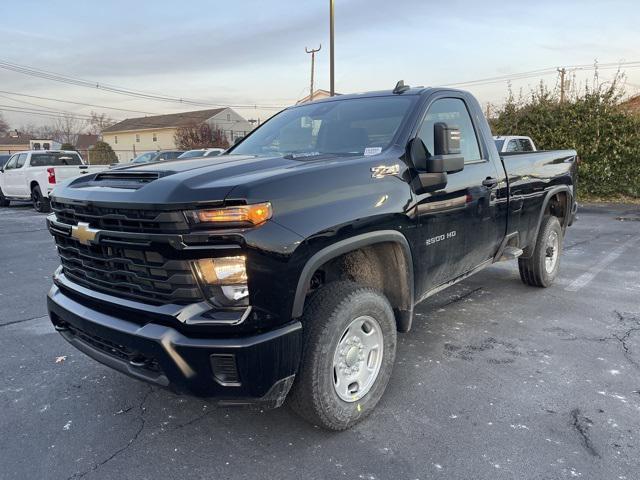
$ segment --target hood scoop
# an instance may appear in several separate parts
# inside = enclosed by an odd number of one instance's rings
[[[91,186],[118,188],[133,189],[137,189],[156,180],[161,177],[160,172],[126,171],[116,172],[118,171],[108,171],[98,173],[90,183]]]

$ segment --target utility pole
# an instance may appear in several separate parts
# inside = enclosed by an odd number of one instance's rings
[[[335,88],[334,65],[334,0],[330,0],[330,96],[335,96]]]
[[[560,103],[564,103],[565,99],[565,81],[566,69],[564,68],[558,68],[557,71],[559,72],[560,76]]]
[[[311,54],[311,68],[310,87],[310,91],[309,102],[313,102],[314,84],[314,79],[315,57],[315,53],[320,51],[322,47],[320,43],[319,48],[310,50],[306,47],[305,46],[305,51],[307,54]]]

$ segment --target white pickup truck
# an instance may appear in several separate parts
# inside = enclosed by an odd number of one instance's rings
[[[12,200],[31,200],[37,212],[48,212],[50,208],[49,196],[54,187],[63,181],[89,173],[95,173],[108,169],[107,165],[86,166],[80,155],[74,151],[50,150],[52,151],[35,150],[19,152],[13,155],[0,170],[0,207],[7,207]]]

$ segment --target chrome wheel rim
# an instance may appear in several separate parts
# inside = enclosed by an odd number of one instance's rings
[[[355,319],[345,328],[335,349],[331,374],[335,391],[339,398],[347,402],[355,402],[367,394],[377,379],[382,364],[383,354],[383,335],[379,322],[372,317],[368,316],[360,316]]]
[[[546,243],[545,250],[545,268],[547,273],[551,273],[555,268],[558,260],[559,252],[559,237],[557,231],[552,231],[549,235]]]

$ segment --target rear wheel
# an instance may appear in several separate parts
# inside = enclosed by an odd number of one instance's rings
[[[4,195],[1,189],[0,190],[0,207],[6,207],[10,206],[10,200],[7,199]]]
[[[527,258],[520,258],[518,262],[520,275],[523,282],[528,285],[540,287],[547,287],[551,285],[559,272],[560,256],[562,251],[563,233],[557,217],[553,216],[545,216],[542,222],[533,254]]]
[[[314,294],[303,315],[304,342],[303,359],[289,399],[290,406],[300,415],[312,423],[331,430],[342,430],[350,427],[368,415],[382,397],[390,377],[395,358],[396,342],[396,325],[392,308],[384,296],[373,289],[348,281],[339,281],[327,285]]]
[[[32,200],[34,208],[37,212],[44,213],[50,212],[51,208],[50,207],[50,203],[49,199],[43,196],[39,186],[34,186],[32,190]]]

